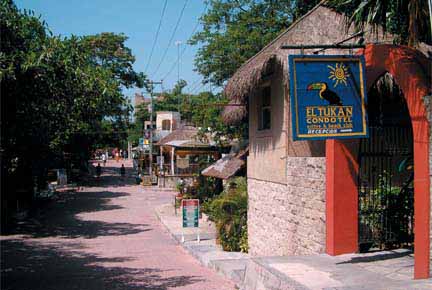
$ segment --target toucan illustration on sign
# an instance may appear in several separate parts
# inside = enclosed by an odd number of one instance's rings
[[[341,98],[333,91],[329,89],[328,88],[328,84],[324,82],[320,82],[316,83],[313,83],[308,85],[307,89],[308,91],[313,90],[319,90],[319,97],[329,102],[329,105],[335,105],[342,106]]]
[[[365,65],[363,56],[353,55],[289,55],[290,100],[292,108],[292,123],[293,140],[331,139],[338,138],[363,138],[368,136],[366,105]]]

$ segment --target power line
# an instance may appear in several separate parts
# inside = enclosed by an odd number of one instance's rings
[[[151,51],[149,59],[145,69],[145,73],[146,73],[149,66],[151,62],[151,61],[155,46],[157,42],[158,37],[162,23],[162,22],[165,12],[167,5],[168,0],[165,0],[165,1],[162,12],[159,23],[155,37]]]
[[[176,61],[171,67],[168,72],[162,79],[165,79],[172,73],[176,66],[178,61]],[[200,24],[199,18],[195,26],[192,31],[190,36],[189,39],[191,39],[193,35],[194,35]],[[180,58],[182,57],[186,50],[188,46],[186,44],[180,54]],[[208,4],[207,2],[202,13],[203,14],[205,13],[207,9]]]
[[[191,94],[201,83],[201,79],[197,79],[196,81],[191,84],[189,90],[189,94]]]
[[[200,90],[207,84],[203,83],[202,82],[201,86],[198,87],[193,90],[194,91],[190,93],[192,94],[196,94],[195,93],[199,92],[199,90]]]
[[[190,93],[193,89],[194,87],[195,89],[195,87],[200,81],[200,79],[198,79],[196,80],[190,84],[188,89]]]
[[[163,62],[170,47],[181,20],[184,13],[184,11],[188,2],[188,0],[185,0],[183,7],[181,11],[175,27],[168,44],[167,48],[165,50],[161,60],[158,65],[153,75],[156,75],[160,67]]]

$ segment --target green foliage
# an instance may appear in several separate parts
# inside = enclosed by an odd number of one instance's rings
[[[80,37],[74,36],[68,37],[52,36],[45,24],[31,12],[20,12],[12,1],[2,0],[0,6],[1,49],[0,55],[1,103],[1,126],[2,174],[9,182],[10,189],[1,192],[14,193],[14,186],[23,185],[31,190],[33,176],[44,177],[48,168],[73,166],[78,167],[84,166],[95,146],[110,144],[118,144],[126,133],[131,107],[121,92],[123,86],[143,86],[144,76],[132,70],[133,57],[130,50],[124,46],[125,36],[108,33]],[[14,179],[21,180],[20,185]]]
[[[308,12],[319,3],[322,1],[320,0],[296,0],[298,1],[294,1],[294,12],[295,20],[296,20]]]
[[[208,215],[211,220],[215,222],[218,233],[218,238],[223,249],[227,251],[238,251],[247,252],[248,248],[247,237],[247,202],[248,202],[246,178],[242,177],[233,178],[229,183],[229,188],[223,191],[222,194],[203,204],[203,211]]]
[[[208,0],[209,8],[201,18],[203,29],[194,34],[189,43],[193,45],[200,45],[195,60],[196,69],[204,78],[205,82],[210,82],[217,86],[222,86],[244,62],[253,56],[285,29],[296,19],[307,13],[313,7],[321,1],[317,0],[284,0],[280,1],[268,0]],[[378,1],[366,0],[329,0],[326,4],[347,15],[348,24],[354,23],[359,31],[363,29],[366,22],[374,27],[381,26],[387,31],[397,36],[396,43],[415,45],[419,40],[431,44],[431,26],[427,0],[382,0]]]
[[[211,133],[213,139],[220,144],[227,142],[227,140],[236,138],[240,139],[247,138],[247,124],[242,124],[238,126],[227,126],[222,122],[221,114],[223,107],[228,101],[220,94],[216,95],[210,92],[203,92],[196,95],[185,94],[181,91],[187,83],[183,79],[178,83],[171,92],[165,92],[161,95],[157,95],[154,99],[154,111],[179,111],[184,122],[195,126],[201,128],[199,135],[203,138]],[[142,136],[144,120],[150,120],[150,115],[148,111],[147,105],[141,105],[135,109],[135,122],[132,129],[129,134],[129,140],[136,144],[138,143],[138,139]]]
[[[340,12],[345,13],[347,17],[347,25],[354,24],[357,30],[360,31],[364,29],[366,24],[370,24],[375,31],[380,26],[384,31],[392,33],[396,36],[395,42],[399,44],[407,44],[415,46],[420,41],[430,44],[432,43],[431,28],[430,18],[428,8],[428,0],[385,0],[373,1],[355,0],[351,1],[341,0],[329,0],[328,5],[335,8]]]
[[[294,18],[294,3],[297,1],[287,0],[282,0],[278,1],[270,0],[209,0],[209,9],[201,18],[203,29],[195,34],[190,40],[190,44],[195,45],[202,45],[198,50],[195,60],[196,70],[204,77],[205,81],[221,86],[245,61],[254,55],[278,35],[280,32],[288,27]]]
[[[206,177],[201,175],[197,177],[196,194],[196,198],[200,198],[200,203],[203,204],[208,201],[212,199],[215,195],[219,194],[222,190],[222,183],[220,179],[213,178],[211,177]],[[206,161],[205,165],[201,166],[200,172],[201,171],[210,165]]]
[[[239,247],[241,252],[247,253],[249,249],[248,240],[248,235],[247,224],[242,225],[241,234],[239,242]]]
[[[392,176],[388,171],[384,171],[378,175],[376,188],[364,196],[360,196],[360,211],[365,213],[359,216],[361,229],[366,232],[376,240],[382,242],[386,241],[391,235],[395,241],[406,242],[412,240],[412,228],[408,227],[409,219],[413,219],[413,179],[409,178],[407,182],[402,186],[392,186]],[[391,245],[382,245],[378,244],[377,246],[393,247]]]

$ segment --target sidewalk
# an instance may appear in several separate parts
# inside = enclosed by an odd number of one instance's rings
[[[130,162],[124,161],[127,173],[125,178],[120,175],[120,166],[124,163],[109,160],[99,179],[89,179],[87,183],[78,190],[61,194],[44,205],[39,214],[33,218],[24,220],[8,232],[0,236],[1,254],[0,289],[9,290],[17,289],[48,290],[103,290],[141,290],[145,289],[160,290],[235,290],[234,283],[202,265],[173,240],[165,228],[155,216],[155,208],[172,200],[174,193],[136,185]]]
[[[241,287],[243,281],[247,263],[249,259],[249,255],[244,253],[234,252],[226,252],[222,250],[220,246],[216,244],[216,232],[213,222],[207,221],[207,217],[204,213],[199,222],[200,238],[200,242],[197,242],[197,230],[191,228],[183,229],[181,219],[181,210],[177,209],[177,216],[175,213],[173,204],[166,204],[156,208],[156,213],[159,219],[178,243],[182,245],[184,249],[197,259],[202,265],[215,270],[219,273],[230,279],[235,283],[237,287]],[[181,243],[182,231],[186,242]]]
[[[178,243],[205,266],[213,269],[235,282],[237,287],[244,290],[262,290],[315,289],[352,290],[356,289],[379,290],[396,289],[400,290],[411,289],[432,289],[432,280],[413,280],[413,256],[411,251],[406,250],[382,251],[364,254],[347,254],[333,257],[325,254],[306,256],[260,257],[251,257],[247,254],[234,252],[224,252],[215,242],[215,229],[212,222],[208,222],[205,213],[200,220],[200,229],[201,243],[196,242],[196,229],[184,229],[185,242],[181,244],[182,231],[181,210],[175,216],[173,204],[166,204],[156,208],[157,216]]]

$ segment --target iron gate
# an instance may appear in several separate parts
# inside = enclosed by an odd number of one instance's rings
[[[413,242],[413,178],[414,170],[413,166],[412,127],[406,126],[382,125],[369,127],[370,138],[361,139],[359,155],[359,179],[358,183],[359,193],[359,248],[361,252],[368,251],[371,247],[383,249],[410,246]]]

